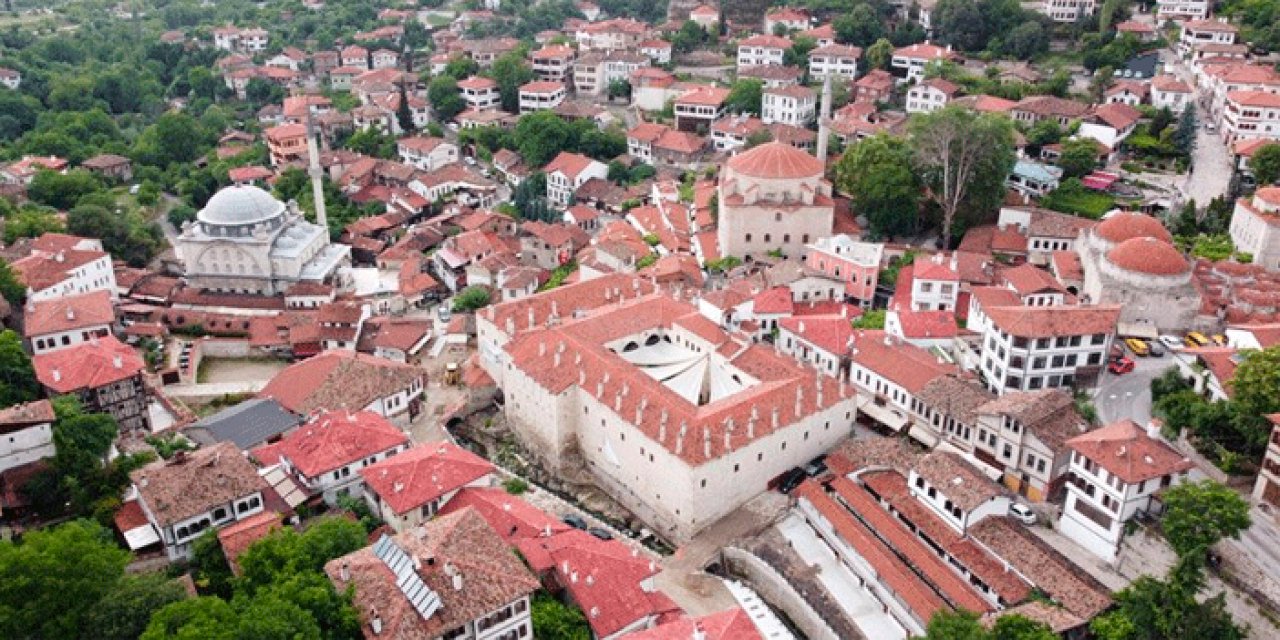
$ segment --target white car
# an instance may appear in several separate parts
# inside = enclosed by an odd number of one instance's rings
[[[1009,515],[1026,525],[1034,525],[1037,521],[1037,516],[1026,504],[1014,502],[1009,506]]]
[[[1163,345],[1170,350],[1177,350],[1183,348],[1183,342],[1179,337],[1167,334],[1158,335],[1158,341]]]

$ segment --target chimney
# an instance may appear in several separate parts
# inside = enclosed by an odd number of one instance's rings
[[[382,630],[382,620],[376,607],[370,609],[370,626],[374,635],[380,635]]]
[[[694,621],[694,627],[692,633],[691,640],[706,640],[707,636],[702,628],[700,621]]]
[[[75,314],[74,309],[68,307],[66,310],[66,319],[70,321],[75,319]]]
[[[734,422],[731,416],[725,420],[724,443],[724,449],[726,452],[731,451],[732,439],[734,428]]]
[[[60,382],[62,377],[60,371],[60,370],[56,369],[52,369],[52,375],[54,382]]]
[[[398,493],[402,491],[404,487],[403,483],[396,481],[393,485],[393,493]]]
[[[1158,418],[1152,417],[1148,421],[1145,428],[1146,434],[1149,438],[1156,439],[1162,439],[1162,431],[1164,424],[1162,420]]]
[[[682,453],[683,447],[683,441],[687,431],[687,421],[682,421],[677,437],[675,450],[675,454],[679,457]]]
[[[452,577],[452,585],[455,591],[461,591],[463,587],[463,575],[459,572],[455,572]]]
[[[704,426],[704,456],[707,460],[711,458],[711,443],[710,430],[708,426]]]
[[[340,577],[341,581],[345,583],[350,581],[350,573],[349,562],[344,561],[340,568]]]
[[[533,329],[535,326],[535,318],[533,309],[530,306],[527,310],[528,326],[529,329]]]
[[[546,346],[545,342],[540,342],[538,352],[539,357],[545,357],[546,353]]]
[[[779,426],[779,410],[776,405],[772,408],[771,415],[771,419],[772,429],[776,430]]]

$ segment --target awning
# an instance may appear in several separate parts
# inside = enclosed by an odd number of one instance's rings
[[[918,423],[913,423],[908,431],[908,435],[927,447],[936,447],[940,440],[934,435],[930,429]]]
[[[149,523],[148,524],[123,532],[125,540],[130,549],[135,551],[158,543],[160,542],[160,537],[154,526]]]
[[[275,465],[261,475],[290,508],[295,508],[307,500],[309,496],[283,469],[280,465]]]
[[[869,399],[864,403],[859,401],[858,410],[883,425],[895,431],[901,431],[907,424],[908,420],[907,416],[898,413],[894,410],[886,406],[881,406]]]

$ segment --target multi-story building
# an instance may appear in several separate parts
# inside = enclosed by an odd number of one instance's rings
[[[958,254],[952,253],[949,258],[940,252],[924,260],[918,260],[912,266],[911,293],[911,311],[955,311],[960,291],[960,279],[957,267]]]
[[[284,472],[292,477],[312,496],[321,496],[327,504],[334,505],[343,496],[362,496],[361,473],[367,467],[409,449],[409,436],[380,415],[371,411],[326,410],[313,415],[304,423],[278,441],[255,449],[252,454],[259,464],[266,466],[280,465]]]
[[[1139,513],[1149,511],[1154,494],[1185,480],[1193,464],[1160,437],[1160,422],[1153,420],[1144,427],[1125,419],[1073,438],[1065,442],[1072,452],[1067,481],[1067,494],[1058,528],[1062,533],[1093,553],[1111,562],[1116,561],[1125,533],[1125,523]]]
[[[39,400],[0,409],[0,473],[21,466],[54,456],[56,452],[52,439],[52,424],[57,418],[49,400]]]
[[[785,143],[768,142],[736,155],[724,164],[719,177],[717,231],[721,255],[746,256],[780,250],[786,255],[801,256],[807,244],[831,234],[834,217],[831,183],[824,178],[825,168],[817,158]]]
[[[566,84],[570,82],[574,64],[578,54],[574,48],[564,45],[550,45],[530,53],[534,75],[538,80]]]
[[[253,54],[265,51],[268,45],[269,37],[269,31],[259,28],[240,29],[238,48],[246,53]]]
[[[608,167],[600,162],[580,154],[562,151],[542,169],[547,177],[547,197],[555,204],[566,207],[573,204],[574,192],[591,178],[607,179]]]
[[[358,469],[364,484],[364,497],[373,512],[397,532],[405,532],[435,517],[457,492],[466,487],[481,487],[490,485],[495,467],[486,460],[451,443],[442,442],[419,445],[397,455]]]
[[[787,38],[768,34],[755,35],[738,42],[737,67],[740,70],[745,67],[773,65],[784,65],[784,52],[792,47],[792,42]]]
[[[31,360],[38,380],[50,396],[75,394],[87,412],[112,414],[122,430],[149,431],[148,399],[142,376],[146,368],[144,361],[133,348],[109,335],[101,338],[91,338],[89,342],[36,355]]]
[[[1038,391],[1011,392],[980,405],[973,413],[976,417],[970,449],[977,460],[1002,473],[1002,481],[1006,486],[1033,501],[1047,501],[1061,489],[1066,477],[1070,455],[1066,440],[1089,431],[1090,423],[1076,411],[1073,396],[1063,389],[1043,389]]]
[[[372,69],[377,70],[377,69],[396,68],[399,63],[399,53],[387,49],[379,49],[372,52],[370,57],[372,64]]]
[[[927,113],[941,109],[946,106],[949,101],[956,97],[961,88],[956,84],[941,78],[932,78],[916,84],[908,90],[905,110],[909,113]]]
[[[417,417],[421,409],[421,397],[425,387],[423,370],[416,366],[347,350],[331,350],[290,365],[280,372],[259,393],[259,397],[272,398],[294,415],[305,416],[334,406],[372,411],[403,427]]]
[[[664,125],[646,122],[642,122],[627,131],[628,153],[631,157],[650,165],[654,164],[653,143],[661,137],[669,128]]]
[[[360,633],[366,638],[440,638],[486,640],[514,640],[533,637],[530,596],[541,587],[538,580],[475,508],[471,508],[437,518],[394,536],[381,536],[373,545],[328,562],[324,570],[339,593],[354,590],[354,606],[360,614]]]
[[[111,256],[104,251],[100,240],[57,234],[46,234],[32,243],[32,254],[12,262],[11,266],[19,282],[26,286],[26,298],[28,302],[37,302],[96,291],[107,291],[114,301],[118,295]]]
[[[1190,86],[1173,75],[1159,75],[1152,79],[1151,86],[1151,105],[1158,109],[1167,108],[1175,114],[1180,114],[1193,99],[1193,92]]]
[[[130,473],[131,490],[147,519],[155,528],[169,558],[175,560],[191,557],[193,542],[210,528],[217,529],[262,512],[265,506],[264,493],[270,490],[267,483],[233,442],[222,442],[190,453],[180,452],[170,460],[157,462]]]
[[[573,65],[573,80],[576,93],[583,95],[601,95],[606,93],[611,83],[628,80],[634,72],[649,65],[649,58],[638,52],[622,50],[587,53],[578,58]]]
[[[864,306],[869,306],[874,298],[884,247],[883,243],[860,242],[845,234],[821,238],[805,247],[804,262],[807,268],[826,274],[844,282],[844,295],[857,301]]]
[[[677,130],[695,132],[699,130],[709,130],[715,122],[726,114],[725,102],[730,92],[726,87],[703,86],[691,90],[676,98],[673,105]]]
[[[817,103],[817,95],[815,91],[807,87],[793,85],[763,90],[761,113],[763,122],[767,124],[780,123],[798,127],[806,127],[816,119]]]
[[[522,85],[519,89],[519,109],[521,114],[525,114],[554,108],[562,103],[566,96],[566,88],[564,84],[558,82],[540,81],[535,81]]]
[[[1205,21],[1209,16],[1212,3],[1207,0],[1157,0],[1157,21],[1162,24],[1169,21]]]
[[[1120,305],[1078,306],[999,306],[982,309],[987,321],[978,350],[980,374],[988,387],[999,395],[1013,390],[1032,390],[1061,387],[1075,388],[1092,386],[1105,363],[1121,309]]]
[[[1239,29],[1225,20],[1200,19],[1202,20],[1191,20],[1183,23],[1178,45],[1180,53],[1185,57],[1189,55],[1197,46],[1208,44],[1228,45],[1235,44]]]
[[[673,48],[671,43],[660,39],[641,41],[637,46],[639,52],[649,58],[652,63],[656,65],[665,65],[671,62]]]
[[[21,84],[22,77],[20,72],[9,68],[0,67],[0,85],[12,90],[17,90]]]
[[[40,354],[86,343],[93,339],[108,336],[116,320],[110,292],[100,290],[88,293],[73,295],[29,303],[25,308],[23,322],[24,336],[31,346],[32,354]]]
[[[1096,0],[1044,0],[1040,6],[1040,11],[1052,20],[1059,23],[1072,23],[1091,15],[1096,11]]]
[[[463,98],[471,110],[480,111],[494,110],[501,107],[501,97],[498,85],[494,80],[479,76],[473,76],[457,83]]]
[[[350,45],[340,50],[340,58],[341,66],[365,71],[369,70],[369,53],[367,49],[358,45]]]
[[[1242,198],[1236,202],[1229,229],[1232,241],[1238,250],[1252,255],[1254,263],[1269,269],[1280,269],[1280,187],[1265,187],[1257,189],[1251,198]]]
[[[1262,138],[1280,140],[1280,94],[1263,91],[1234,91],[1227,94],[1222,115],[1221,134],[1226,144],[1231,145],[1240,140],[1255,138]]]
[[[485,329],[481,350],[492,350],[492,362],[482,355],[481,362],[504,390],[506,414],[514,432],[554,470],[582,461],[601,487],[664,538],[680,542],[767,489],[770,479],[826,450],[847,435],[854,418],[855,397],[841,381],[794,362],[740,334],[728,334],[688,303],[662,293],[645,295],[640,281],[602,289],[593,279],[568,292],[551,291],[499,306],[487,320],[507,343],[494,351],[489,344],[493,329]],[[600,294],[617,302],[587,311]],[[547,312],[560,320],[548,326],[533,323]],[[650,364],[660,352],[667,374]]]
[[[402,138],[397,141],[397,152],[402,162],[428,172],[437,170],[446,165],[458,162],[459,154],[457,146],[441,138],[414,136]]]
[[[902,47],[894,51],[890,64],[891,69],[895,75],[908,81],[914,81],[918,82],[924,79],[924,70],[929,63],[942,60],[956,60],[959,56],[952,51],[950,46],[942,47],[925,42]]]
[[[780,7],[767,12],[764,18],[764,33],[773,34],[780,26],[788,31],[809,29],[810,25],[810,17],[807,10],[790,7]]]
[[[858,71],[858,62],[862,54],[862,49],[858,47],[835,44],[820,46],[810,51],[809,58],[809,74],[812,79],[821,80],[829,76],[835,79],[844,79],[851,80],[857,77]]]
[[[267,143],[270,159],[273,167],[280,168],[296,163],[304,162],[307,156],[307,140],[306,125],[301,123],[290,123],[280,125],[267,129],[263,132]]]
[[[646,23],[628,18],[616,18],[611,20],[581,24],[574,36],[582,51],[635,51],[639,43],[647,38],[651,28]]]

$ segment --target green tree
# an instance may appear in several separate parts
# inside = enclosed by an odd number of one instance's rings
[[[396,156],[396,138],[377,127],[368,127],[355,132],[347,140],[345,146],[352,151],[377,158],[390,159]],[[307,181],[307,189],[311,188],[308,176]]]
[[[1090,630],[1098,640],[1179,640],[1193,638],[1212,638],[1216,640],[1243,640],[1246,636],[1246,630],[1236,625],[1225,606],[1224,595],[1220,593],[1200,601],[1196,596],[1202,586],[1201,566],[1194,560],[1183,557],[1164,581],[1150,576],[1141,576],[1128,587],[1114,595],[1115,607],[1110,611],[1095,618],[1090,624]]]
[[[942,611],[935,614],[929,619],[924,640],[987,640],[991,639],[991,633],[981,622],[977,614],[963,610],[956,611]]]
[[[517,150],[528,166],[540,167],[549,162],[562,151],[575,149],[577,144],[575,132],[570,125],[552,111],[540,111],[520,117],[513,134],[513,139]]]
[[[239,619],[235,611],[226,601],[215,597],[199,597],[170,604],[156,612],[151,619],[144,633],[140,636],[140,640],[236,640],[238,635]]]
[[[488,73],[489,77],[498,84],[502,103],[502,108],[506,111],[513,113],[519,112],[519,87],[533,80],[534,76],[533,72],[520,51],[516,50],[504,54],[495,60]]]
[[[998,618],[992,628],[991,633],[992,640],[1055,640],[1061,637],[1045,624],[1020,615],[1013,615],[1004,615]]]
[[[1072,138],[1062,143],[1062,153],[1057,163],[1064,173],[1064,177],[1080,177],[1090,174],[1097,166],[1097,150],[1095,142],[1089,138]]]
[[[20,306],[24,301],[26,294],[26,286],[20,282],[7,262],[0,260],[0,295],[12,306]]]
[[[760,115],[763,90],[763,81],[753,78],[741,78],[734,82],[724,104],[725,108],[730,112],[744,114]]]
[[[1028,60],[1048,50],[1050,38],[1050,34],[1040,21],[1034,20],[1027,20],[1012,29],[1004,39],[1000,50],[1006,55],[1021,60]]]
[[[20,238],[35,238],[47,232],[60,232],[65,230],[65,226],[52,208],[35,205],[23,206],[19,211],[5,218],[4,233],[5,242],[11,243]]]
[[[233,575],[215,530],[210,529],[196,539],[193,545],[193,554],[191,562],[193,580],[200,592],[228,599],[232,597],[232,585]]]
[[[1275,391],[1280,388],[1280,346],[1273,346],[1266,349],[1244,352],[1244,360],[1240,362],[1230,383],[1233,395],[1231,401],[1235,411],[1235,422],[1242,435],[1246,437],[1250,452],[1264,448],[1271,428],[1263,416],[1280,411],[1280,394]]]
[[[93,606],[114,590],[119,582],[130,554],[115,545],[109,531],[91,521],[77,520],[46,530],[35,530],[26,534],[21,544],[0,541],[0,637],[13,638],[74,639],[84,637]]]
[[[452,59],[447,63],[442,75],[448,76],[456,80],[461,80],[474,75],[480,71],[479,64],[473,59],[467,56],[460,56]]]
[[[1190,156],[1194,150],[1196,140],[1197,122],[1194,104],[1187,104],[1179,118],[1177,127],[1172,137],[1172,141],[1180,153],[1185,156]]]
[[[632,88],[630,82],[621,78],[616,78],[609,83],[607,90],[607,99],[612,100],[617,99],[628,100],[632,93]]]
[[[428,99],[437,118],[443,121],[451,120],[466,108],[466,104],[459,92],[456,80],[452,77],[445,75],[433,79],[428,86]]]
[[[888,70],[893,54],[894,48],[892,43],[887,38],[879,38],[867,48],[865,57],[867,70],[875,69]]]
[[[169,112],[160,116],[151,126],[147,127],[135,141],[130,155],[137,163],[165,168],[175,164],[191,162],[205,153],[212,145],[222,131],[208,131],[189,115],[181,112]]]
[[[1167,490],[1162,499],[1166,509],[1160,523],[1165,536],[1179,556],[1201,554],[1222,538],[1238,539],[1240,532],[1250,527],[1249,505],[1239,494],[1227,487],[1210,479],[1199,482],[1185,482]]]
[[[871,5],[863,3],[853,7],[852,10],[836,17],[832,23],[837,42],[866,48],[871,46],[886,35],[883,22]]]
[[[591,630],[581,610],[574,606],[566,604],[542,592],[538,592],[533,597],[530,614],[533,626],[533,636],[542,640],[589,640],[592,636]]]
[[[487,288],[480,286],[468,286],[456,295],[453,301],[453,311],[468,312],[480,309],[486,306],[490,303],[490,292]]]
[[[938,111],[914,116],[910,124],[910,139],[916,166],[928,190],[928,197],[939,207],[942,217],[942,244],[949,245],[957,224],[962,227],[995,211],[1005,194],[1004,182],[1014,164],[1013,127],[1007,118],[991,114],[978,114],[962,108],[950,107]]]
[[[1266,143],[1258,148],[1248,162],[1250,170],[1253,174],[1259,187],[1273,184],[1280,180],[1280,143]]]
[[[361,524],[339,516],[333,516],[316,520],[301,534],[287,528],[279,530],[251,545],[238,559],[241,575],[237,588],[251,595],[259,588],[268,587],[281,578],[304,573],[320,573],[327,561],[365,547],[366,534]]]
[[[86,629],[92,629],[94,638],[101,640],[135,640],[145,631],[152,615],[161,608],[187,597],[185,589],[178,583],[162,574],[128,574],[94,606],[90,608],[86,618]]]
[[[808,57],[810,52],[817,47],[817,41],[813,38],[808,36],[798,35],[791,39],[793,45],[784,52],[784,64],[799,67],[807,70],[808,66]]]
[[[34,400],[40,397],[41,387],[36,379],[30,358],[23,348],[20,336],[12,330],[0,330],[0,408]]]
[[[886,315],[886,311],[882,309],[866,311],[852,322],[853,327],[857,329],[883,329]]]
[[[851,197],[855,211],[867,217],[873,236],[889,238],[914,231],[917,227],[921,184],[912,166],[911,151],[906,141],[901,138],[884,134],[879,134],[855,144],[842,155],[835,168],[835,181],[838,188]]]
[[[27,195],[32,201],[62,210],[70,209],[81,197],[103,189],[103,185],[97,177],[87,171],[80,169],[74,169],[64,174],[45,170],[38,171],[27,188]]]

